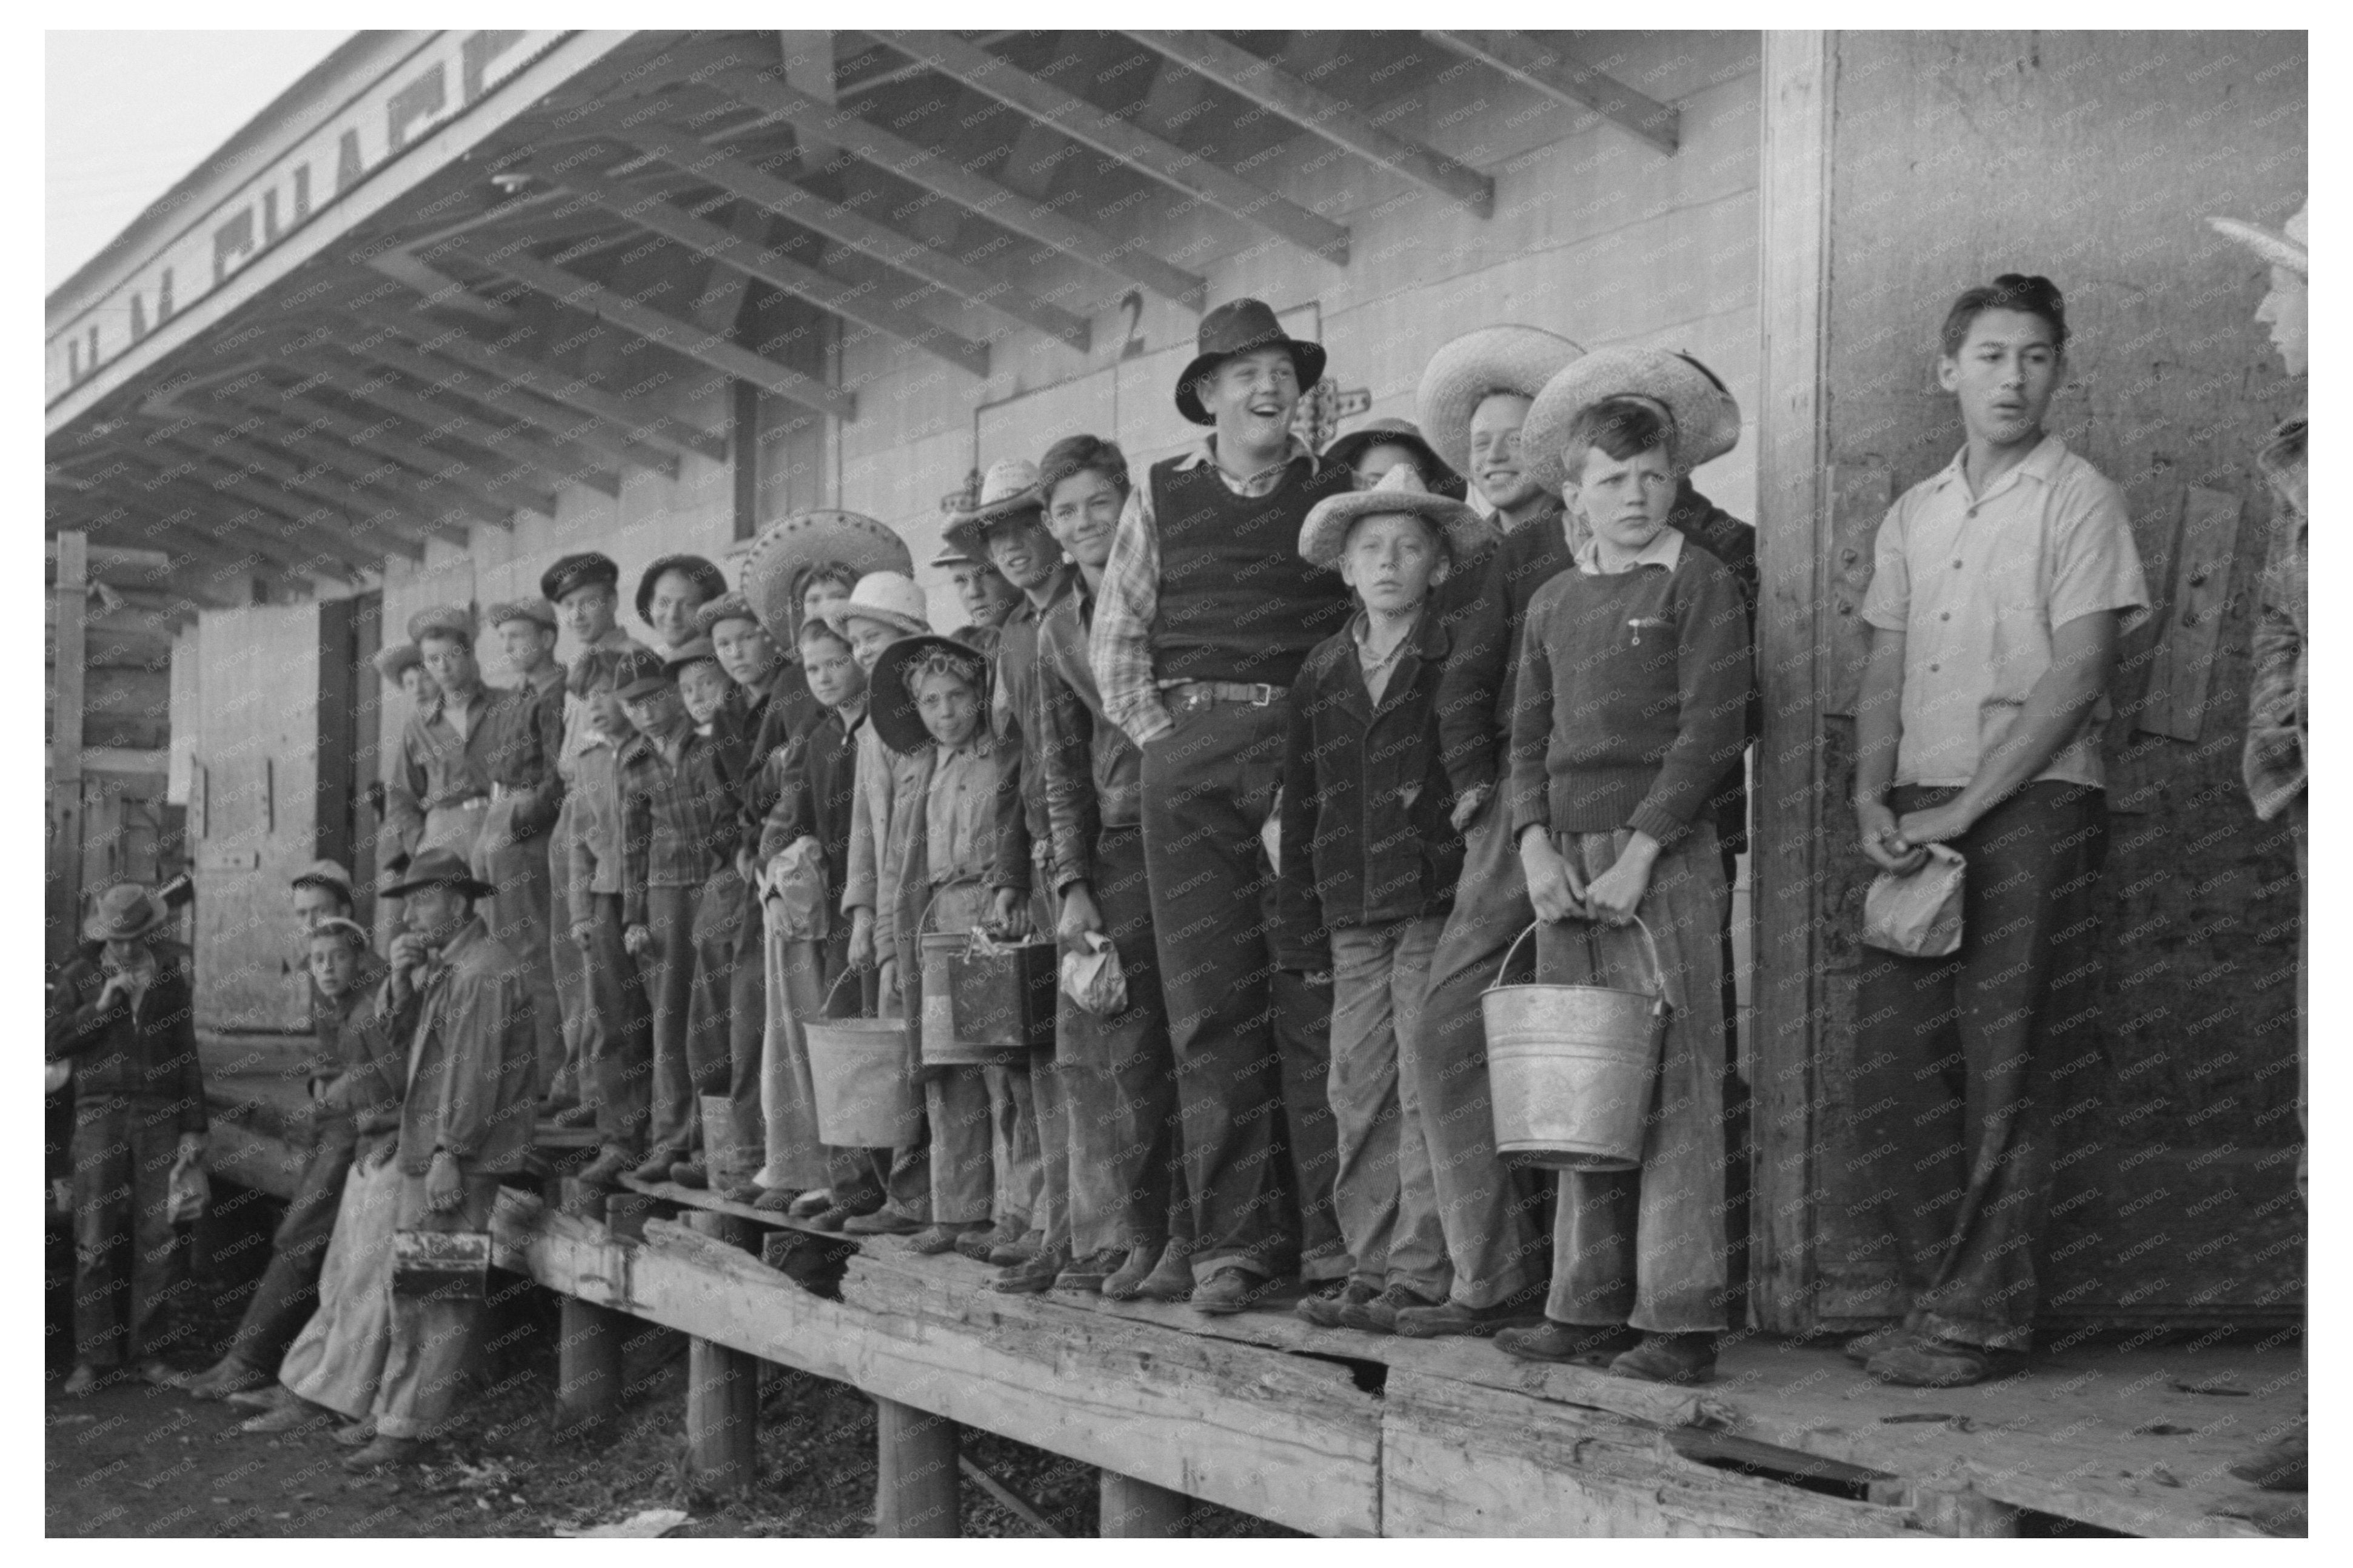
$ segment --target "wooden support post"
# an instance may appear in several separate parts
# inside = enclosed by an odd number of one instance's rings
[[[557,1380],[558,1427],[567,1435],[599,1428],[619,1413],[623,1401],[623,1342],[629,1325],[626,1316],[609,1308],[567,1295],[561,1298]],[[565,1177],[558,1181],[559,1212],[582,1219],[601,1221],[605,1212],[605,1191]]]
[[[633,1241],[643,1240],[645,1220],[668,1213],[671,1206],[653,1197],[632,1192],[610,1192],[606,1198],[606,1224],[615,1237]]]
[[[876,1533],[883,1538],[954,1537],[960,1533],[960,1478],[956,1425],[948,1419],[895,1401],[877,1397],[879,1474]]]
[[[1100,1471],[1099,1536],[1104,1538],[1174,1539],[1188,1535],[1189,1499],[1183,1494],[1110,1469]]]
[[[757,1476],[758,1382],[759,1358],[698,1338],[690,1340],[686,1416],[690,1474],[702,1485],[717,1491],[741,1491],[752,1486]],[[685,1216],[685,1223],[694,1231],[729,1245],[744,1246],[755,1231],[751,1223],[732,1215],[699,1210]]]
[[[61,960],[79,938],[82,851],[82,743],[84,722],[87,577],[87,535],[79,530],[66,530],[57,535],[54,592],[54,662],[51,683],[52,705],[48,755],[49,842],[47,957]]]

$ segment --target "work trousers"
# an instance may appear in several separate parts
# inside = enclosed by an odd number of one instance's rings
[[[353,1156],[357,1131],[349,1115],[322,1112],[313,1107],[310,1148],[296,1190],[273,1236],[271,1255],[242,1315],[230,1351],[242,1364],[266,1375],[279,1371],[282,1357],[313,1315],[319,1298],[319,1284]]]
[[[320,1278],[318,1308],[280,1364],[279,1380],[294,1395],[357,1421],[374,1409],[390,1342],[392,1244],[403,1176],[393,1158],[396,1134],[370,1139],[371,1148],[355,1160],[345,1183]]]
[[[1420,1049],[1421,1014],[1430,961],[1445,922],[1443,916],[1427,916],[1380,925],[1335,927],[1330,934],[1334,975],[1328,1095],[1336,1130],[1336,1171],[1331,1186],[1338,1224],[1350,1258],[1350,1280],[1377,1291],[1400,1286],[1434,1303],[1446,1300],[1451,1284],[1418,1089],[1400,1065]]]
[[[375,1412],[377,1433],[386,1437],[417,1439],[438,1436],[456,1404],[478,1345],[487,1304],[480,1299],[429,1298],[395,1294],[391,1296],[390,1335]],[[426,1204],[426,1175],[404,1173],[396,1207],[396,1229],[486,1233],[499,1187],[497,1176],[467,1171],[462,1175],[464,1196],[459,1211],[433,1214]]]
[[[516,800],[507,799],[491,803],[474,848],[474,873],[498,890],[485,910],[491,933],[520,958],[533,1005],[537,1065],[536,1087],[543,1096],[554,1090],[565,1062],[559,998],[550,948],[551,882],[548,836],[543,832],[517,842],[511,832]]]
[[[812,1018],[847,1018],[860,1015],[863,991],[856,982],[835,985],[846,969],[847,931],[837,932],[821,940],[781,936],[770,924],[762,936],[767,977],[759,1081],[765,1161],[754,1178],[762,1187],[805,1191],[828,1185],[834,1156],[823,1143],[818,1125],[808,1044],[802,1021]],[[847,1171],[855,1181],[855,1165]]]
[[[727,1093],[736,1151],[729,1162],[732,1171],[755,1181],[766,1166],[768,1155],[765,1066],[769,1035],[774,1026],[766,1001],[775,984],[767,925],[756,892],[744,887],[744,912],[739,923],[728,989]],[[799,1182],[793,1185],[804,1188],[818,1183]],[[738,876],[731,867],[726,875]]]
[[[753,1127],[746,1130],[725,1129],[725,1138],[712,1139],[702,1125],[701,1100],[707,1096],[727,1100],[732,1113],[733,1087],[732,1001],[742,940],[747,924],[754,928],[753,969],[764,967],[765,956],[756,943],[757,919],[749,889],[731,864],[713,873],[696,893],[693,920],[695,961],[686,1039],[686,1063],[694,1097],[692,1147],[702,1147],[714,1186],[723,1185],[723,1173],[751,1172],[765,1156],[757,1133],[757,1060],[753,1061],[746,1083],[753,1090]]]
[[[1640,1171],[1558,1172],[1552,1281],[1545,1312],[1556,1322],[1585,1325],[1624,1324],[1647,1332],[1699,1332],[1729,1328],[1729,1265],[1725,1199],[1724,1051],[1720,943],[1728,895],[1715,832],[1704,821],[1659,854],[1637,914],[1654,941],[1668,1009],[1651,1109],[1644,1120]],[[1537,927],[1537,982],[1653,991],[1656,987],[1640,930],[1571,918]],[[1556,845],[1587,884],[1607,871],[1627,846],[1630,830],[1557,835]]]
[[[1328,1093],[1334,989],[1329,978],[1315,981],[1297,970],[1278,970],[1272,978],[1275,1035],[1280,1054],[1283,1097],[1282,1142],[1285,1157],[1284,1179],[1299,1235],[1299,1276],[1311,1283],[1344,1279],[1349,1276],[1349,1254],[1335,1203],[1334,1184],[1340,1168],[1338,1128]]]
[[[470,867],[475,864],[475,848],[489,813],[490,802],[486,796],[478,796],[464,801],[430,808],[425,812],[421,834],[411,853],[415,855],[435,848],[449,849]]]
[[[944,1224],[988,1220],[1026,1229],[1035,1208],[1042,1175],[1035,1108],[1027,1062],[1015,1066],[959,1066],[925,1069],[934,1221]],[[994,904],[991,891],[976,882],[951,884],[935,888],[928,906],[929,919],[918,926],[946,932],[968,931],[979,924]],[[920,931],[914,951],[902,955],[899,975],[915,1015],[927,1027],[942,1027],[946,1010],[934,1004],[926,1014]]]
[[[1100,1134],[1083,1109],[1075,1127],[1072,1175],[1073,1202],[1083,1208],[1108,1208],[1117,1230],[1109,1245],[1158,1250],[1173,1237],[1191,1240],[1191,1211],[1185,1177],[1176,1077],[1162,992],[1141,827],[1103,828],[1095,845],[1091,892],[1121,965],[1126,991],[1126,1009],[1109,1018],[1097,1018],[1065,1000],[1059,1027],[1058,1056],[1074,1054],[1104,1074],[1108,1121]]]
[[[1440,1223],[1453,1278],[1451,1300],[1474,1309],[1492,1307],[1535,1284],[1538,1231],[1495,1145],[1481,993],[1495,981],[1508,948],[1535,918],[1517,851],[1499,797],[1489,798],[1466,831],[1464,864],[1452,907],[1435,949],[1418,1043],[1400,1054],[1399,1071],[1415,1085]]]
[[[597,1097],[596,1064],[601,1050],[604,1024],[590,972],[588,954],[571,939],[568,918],[552,912],[547,945],[560,1016],[565,1062],[550,1097],[560,1101],[575,1099],[595,1108]],[[552,844],[569,844],[575,803],[567,794],[551,837]],[[562,896],[551,889],[552,901]]]
[[[71,1144],[75,1262],[73,1321],[76,1360],[101,1370],[161,1353],[167,1347],[166,1309],[185,1272],[176,1233],[168,1217],[168,1174],[176,1156],[178,1108],[173,1103],[110,1096],[76,1098]]]
[[[598,1133],[602,1150],[636,1159],[645,1153],[651,1105],[653,1053],[650,1001],[643,969],[625,952],[622,897],[617,894],[592,894],[594,912],[584,969],[592,987],[599,1026],[593,1062]]]
[[[1286,740],[1287,704],[1279,700],[1262,705],[1220,703],[1179,705],[1172,727],[1144,745],[1142,758],[1142,824],[1153,906],[1153,923],[1176,1075],[1183,1156],[1195,1237],[1191,1263],[1197,1280],[1232,1266],[1265,1277],[1286,1273],[1296,1261],[1301,1238],[1276,1160],[1283,1108],[1283,1053],[1277,1026],[1276,964],[1264,906],[1266,856],[1259,836],[1271,808]]]
[[[637,957],[651,1015],[652,1035],[651,1103],[647,1152],[665,1151],[681,1160],[693,1145],[700,1121],[696,1075],[689,1056],[691,1026],[693,1018],[697,954],[694,940],[694,916],[702,890],[700,886],[649,886],[646,891],[646,923],[651,944]]]
[[[2105,792],[2083,785],[2037,781],[1990,810],[1950,846],[1965,858],[1962,936],[1955,955],[1927,959],[1866,948],[1857,998],[1856,1135],[1873,1154],[1873,1198],[1879,1234],[1893,1249],[1913,1331],[1981,1347],[2026,1351],[2040,1292],[2037,1270],[2051,1185],[2053,1118],[2100,1076],[2098,881],[2106,849]],[[1890,800],[1898,816],[1941,804],[1957,791],[1903,787]],[[2070,1152],[2095,1135],[2095,1117],[2075,1117]]]

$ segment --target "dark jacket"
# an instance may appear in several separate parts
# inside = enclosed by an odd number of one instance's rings
[[[46,1052],[49,1060],[72,1059],[74,1095],[80,1101],[121,1097],[175,1108],[179,1132],[204,1132],[209,1125],[193,1021],[193,962],[188,948],[175,942],[159,939],[150,943],[157,972],[136,1008],[118,1000],[102,1012],[96,1005],[107,980],[100,959],[80,957],[67,967],[49,994]]]
[[[364,959],[361,973],[351,992],[322,1008],[333,1020],[332,1058],[341,1069],[323,1093],[326,1109],[350,1116],[361,1135],[397,1131],[406,1074],[406,1039],[395,1037],[393,1023],[381,1008],[386,965],[371,952]]]
[[[989,881],[992,887],[1027,894],[1031,891],[1033,845],[1050,842],[1050,826],[1046,805],[1046,777],[1040,746],[1045,728],[1039,715],[1041,622],[1050,610],[1071,594],[1079,577],[1074,567],[1059,567],[1043,608],[1025,598],[1006,619],[996,649],[995,713],[991,715],[997,742],[997,860]]]
[[[1284,968],[1327,969],[1329,930],[1440,915],[1451,908],[1463,861],[1463,840],[1449,822],[1454,799],[1440,757],[1436,701],[1452,641],[1434,604],[1408,636],[1377,706],[1370,695],[1359,661],[1354,622],[1310,651],[1292,686],[1282,800],[1280,943]]]
[[[852,808],[856,789],[857,743],[838,712],[824,709],[770,766],[777,778],[774,800],[754,850],[763,865],[803,836],[816,837],[823,853],[829,895],[837,899],[846,885]]]
[[[552,829],[561,807],[565,786],[555,764],[563,745],[565,686],[560,667],[552,680],[536,684],[530,681],[503,693],[486,723],[491,733],[485,762],[490,780],[503,794],[516,797],[509,827],[517,841],[537,838]]]
[[[532,1145],[535,1101],[536,1041],[532,1000],[520,959],[491,935],[477,914],[414,980],[415,988],[404,1003],[385,1006],[388,1044],[399,1052],[403,1086],[398,1156],[404,1171],[422,1176],[438,1148],[451,1151],[465,1174],[507,1174],[522,1170]],[[411,1044],[416,1045],[414,1072],[407,1071]]]
[[[1092,880],[1095,846],[1104,828],[1134,828],[1141,820],[1141,753],[1123,729],[1105,715],[1088,650],[1094,599],[1082,579],[1076,590],[1052,606],[1041,624],[1039,719],[1042,729],[1037,749],[1046,774],[1046,803],[1052,838],[1054,885],[1058,893],[1076,882]]]
[[[765,819],[776,803],[776,792],[782,781],[782,757],[797,738],[816,723],[824,711],[808,690],[805,669],[791,658],[781,658],[764,690],[744,705],[732,720],[744,741],[739,751],[731,748],[724,758],[730,770],[729,784],[736,798],[738,848],[756,856]]]

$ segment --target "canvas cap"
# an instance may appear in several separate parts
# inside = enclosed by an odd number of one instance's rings
[[[625,700],[649,694],[653,690],[674,683],[662,656],[640,646],[634,646],[621,652],[615,662],[614,688],[616,695]]]
[[[543,595],[552,603],[560,604],[565,596],[582,587],[596,584],[617,590],[619,574],[618,565],[602,552],[587,551],[562,556],[542,574],[540,584]]]
[[[670,651],[664,660],[665,673],[673,680],[685,666],[697,662],[716,662],[715,647],[708,636],[698,636]]]
[[[484,623],[495,629],[512,620],[527,620],[549,631],[559,630],[559,620],[554,606],[543,598],[526,598],[519,599],[493,602],[485,615]]]
[[[825,620],[838,631],[844,631],[846,622],[852,618],[866,618],[892,627],[907,636],[930,633],[927,594],[910,576],[893,571],[878,571],[860,578],[849,599],[827,606]]]
[[[709,638],[719,622],[728,620],[742,620],[763,624],[745,593],[731,590],[705,603],[696,612],[693,624],[700,638]]]

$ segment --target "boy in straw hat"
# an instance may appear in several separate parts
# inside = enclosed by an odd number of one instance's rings
[[[1396,1331],[1409,1336],[1487,1335],[1531,1313],[1541,1274],[1528,1266],[1536,1242],[1493,1141],[1479,998],[1533,914],[1511,825],[1500,803],[1525,613],[1535,593],[1570,567],[1591,530],[1561,499],[1559,445],[1573,417],[1598,400],[1623,392],[1667,414],[1676,429],[1681,478],[1666,525],[1725,564],[1744,584],[1754,584],[1753,534],[1691,486],[1688,470],[1733,450],[1739,431],[1739,412],[1717,379],[1689,356],[1653,350],[1579,351],[1574,344],[1531,328],[1495,328],[1468,334],[1437,356],[1424,378],[1425,414],[1439,440],[1457,446],[1508,528],[1454,632],[1454,650],[1441,682],[1439,709],[1444,758],[1455,793],[1454,823],[1467,832],[1462,887],[1433,959],[1424,1028],[1431,1048],[1421,1058],[1426,1118],[1441,1145],[1432,1154],[1455,1286],[1447,1304],[1401,1312]],[[1716,806],[1718,842],[1727,863],[1745,815],[1736,767]]]
[[[1898,498],[1876,535],[1874,575],[1862,609],[1872,640],[1856,709],[1856,813],[1863,853],[1877,869],[1901,875],[1919,868],[1931,843],[1946,843],[1967,861],[1960,946],[1949,958],[1917,958],[1871,948],[1857,983],[1856,1137],[1884,1153],[1873,1173],[1881,1255],[1894,1257],[1908,1309],[1903,1320],[1850,1340],[1847,1353],[1882,1381],[1913,1386],[1961,1386],[2022,1367],[2032,1330],[2060,1086],[2098,1044],[2098,888],[2106,821],[2101,735],[2117,637],[2146,614],[2148,599],[2122,491],[2042,427],[2064,376],[2067,328],[2061,293],[2045,277],[2007,274],[1960,294],[1943,323],[1938,378],[1956,397],[1967,440],[1952,462]]]
[[[2274,511],[2253,643],[2253,666],[2242,770],[2255,813],[2265,822],[2286,818],[2296,847],[2299,885],[2307,888],[2308,744],[2306,655],[2308,620],[2306,551],[2307,419],[2301,409],[2275,429],[2256,457],[2273,496]],[[2308,203],[2275,231],[2233,218],[2210,217],[2213,228],[2248,247],[2271,266],[2269,287],[2254,313],[2266,325],[2287,376],[2301,376],[2308,370]],[[2232,1474],[2270,1490],[2302,1494],[2308,1484],[2308,1432],[2302,1419],[2230,1467]],[[2300,938],[2296,1004],[2300,1123],[2306,1114],[2308,929]],[[2251,1507],[2256,1523],[2274,1534],[2303,1534],[2307,1524],[2301,1497],[2285,1508]],[[2306,1171],[2300,1154],[2297,1182],[2302,1196]]]
[[[1347,626],[1311,652],[1293,683],[1282,790],[1282,886],[1289,967],[1334,972],[1328,1095],[1337,1130],[1334,1200],[1353,1269],[1343,1288],[1303,1298],[1297,1314],[1316,1325],[1391,1332],[1398,1310],[1445,1302],[1451,1283],[1415,1074],[1399,1068],[1421,1050],[1419,1021],[1429,967],[1461,867],[1461,836],[1448,820],[1451,803],[1440,755],[1434,701],[1450,640],[1430,595],[1456,559],[1477,558],[1499,535],[1465,503],[1426,491],[1412,463],[1391,467],[1371,489],[1325,499],[1309,513],[1297,547],[1312,565],[1338,567],[1361,606]]]
[[[1729,890],[1718,853],[1709,798],[1741,754],[1751,678],[1749,634],[1740,594],[1727,569],[1667,525],[1678,487],[1677,424],[1647,403],[1614,397],[1588,406],[1573,419],[1559,449],[1566,497],[1593,530],[1572,567],[1542,588],[1528,607],[1517,681],[1507,807],[1534,908],[1538,983],[1662,991],[1669,1007],[1657,1070],[1657,1107],[1643,1118],[1640,1170],[1559,1172],[1553,1274],[1544,1324],[1501,1330],[1497,1345],[1522,1359],[1595,1361],[1623,1376],[1690,1384],[1712,1376],[1715,1335],[1729,1326],[1723,1086],[1727,1067],[1719,942]]]
[[[168,1213],[167,1177],[175,1161],[202,1159],[209,1124],[192,1018],[194,968],[186,948],[163,936],[170,916],[145,886],[125,882],[98,895],[82,932],[100,950],[69,963],[48,991],[47,1059],[73,1063],[74,1366],[62,1389],[72,1397],[90,1393],[103,1375],[127,1364],[146,1383],[168,1383],[174,1376],[160,1353],[168,1341],[164,1313],[184,1259]]]

